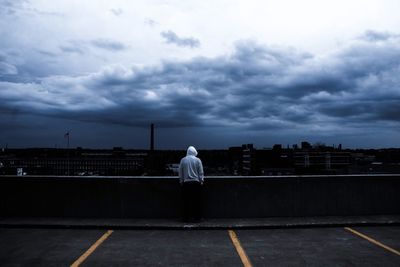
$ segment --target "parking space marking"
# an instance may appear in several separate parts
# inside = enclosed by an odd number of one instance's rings
[[[88,257],[104,242],[113,232],[113,230],[109,230],[99,238],[91,247],[74,262],[71,266],[72,267],[77,267],[85,261],[87,257]]]
[[[236,249],[236,250],[239,255],[242,262],[245,267],[252,267],[252,265],[246,253],[241,245],[239,240],[236,234],[233,230],[228,230],[231,240]]]
[[[385,249],[399,256],[400,256],[400,252],[378,241],[363,234],[351,228],[347,227],[343,228],[353,233],[354,234],[359,236],[367,240],[372,243]]]

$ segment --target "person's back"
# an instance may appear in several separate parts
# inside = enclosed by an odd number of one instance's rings
[[[180,183],[196,181],[201,183],[202,184],[204,180],[204,175],[202,163],[200,159],[196,157],[198,153],[197,153],[196,149],[192,146],[190,146],[187,151],[187,153],[186,157],[182,158],[179,168]]]
[[[179,168],[179,176],[182,187],[183,217],[184,221],[197,221],[201,220],[202,211],[201,210],[201,201],[202,197],[201,188],[204,181],[204,175],[202,163],[200,159],[196,157],[197,153],[196,149],[191,145],[187,150],[187,155],[181,160]]]

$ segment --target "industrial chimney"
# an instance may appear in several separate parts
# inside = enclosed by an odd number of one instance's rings
[[[151,127],[150,142],[150,151],[154,151],[154,125],[152,122]]]

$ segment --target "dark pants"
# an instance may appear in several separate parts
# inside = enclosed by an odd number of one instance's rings
[[[182,186],[182,206],[183,220],[186,222],[191,222],[200,221],[202,217],[202,185],[198,182],[184,182]]]

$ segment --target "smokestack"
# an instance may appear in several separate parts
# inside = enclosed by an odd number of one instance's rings
[[[150,150],[153,151],[154,151],[154,125],[152,122],[151,126],[151,130],[150,143]]]

